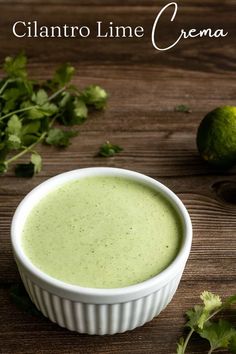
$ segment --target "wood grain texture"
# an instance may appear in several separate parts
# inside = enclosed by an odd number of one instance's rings
[[[67,150],[58,150],[44,146],[38,147],[44,162],[43,171],[31,180],[15,178],[12,170],[0,179],[0,352],[4,354],[20,353],[91,354],[95,353],[118,354],[141,354],[145,353],[174,354],[177,339],[183,334],[184,312],[198,301],[199,295],[205,288],[225,296],[236,293],[236,208],[235,199],[236,167],[226,172],[207,166],[200,158],[197,152],[195,140],[197,128],[205,113],[218,106],[235,104],[236,81],[235,76],[235,1],[188,0],[181,4],[175,26],[169,30],[166,23],[162,23],[159,32],[163,45],[173,40],[173,34],[179,28],[217,28],[222,27],[230,33],[225,39],[199,39],[183,41],[171,51],[160,53],[152,48],[150,38],[151,26],[158,11],[167,1],[141,0],[115,1],[81,0],[4,1],[0,0],[1,11],[0,34],[0,59],[24,49],[29,57],[30,62],[29,69],[32,76],[38,79],[46,79],[60,62],[71,61],[79,71],[73,82],[80,88],[92,83],[103,85],[111,95],[106,112],[92,114],[86,123],[78,127],[79,133]],[[192,218],[194,235],[192,251],[179,288],[172,302],[160,316],[144,326],[126,334],[101,337],[76,334],[63,329],[43,318],[33,317],[16,308],[9,298],[9,289],[12,283],[19,281],[19,276],[13,259],[9,236],[11,219],[16,207],[25,194],[50,176],[72,169],[89,166],[112,166],[133,169],[151,176],[169,186],[185,203]],[[118,24],[142,25],[145,29],[145,38],[139,39],[97,41],[94,37],[86,39],[17,39],[12,36],[11,27],[15,20],[34,20],[46,25],[86,23],[93,28],[98,18],[106,22],[111,19]],[[106,159],[95,157],[99,147],[106,140],[122,145],[125,150],[114,158]],[[188,354],[205,353],[207,346],[194,337]],[[193,112],[189,114],[175,112],[175,107],[180,104],[188,104]],[[236,320],[235,316],[229,313],[225,315]]]

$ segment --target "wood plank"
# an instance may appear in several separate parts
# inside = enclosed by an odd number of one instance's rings
[[[76,6],[74,5],[83,6],[98,6],[102,7],[106,6],[117,7],[123,7],[127,6],[138,7],[162,6],[164,3],[164,1],[158,0],[159,1],[151,0],[145,0],[145,4],[143,0],[120,0],[119,2],[112,0],[103,0],[102,2],[99,0],[67,0],[66,5],[69,6]],[[223,0],[219,3],[216,4],[214,0],[207,0],[203,3],[199,0],[194,0],[194,4],[191,0],[185,0],[185,6],[192,7],[196,7],[200,5],[208,7],[214,6],[218,8],[223,8],[227,5],[233,5],[235,4],[234,0]],[[30,5],[38,5],[42,4],[46,5],[55,6],[65,4],[63,0],[9,0],[7,4],[21,4],[25,6]],[[6,4],[5,0],[0,0],[0,3]]]
[[[99,6],[103,7],[106,6],[110,6],[117,7],[117,4],[112,0],[67,0],[66,5],[69,6],[84,6],[82,5],[89,6]],[[128,6],[145,7],[150,6],[162,6],[165,2],[160,0],[159,1],[151,0],[145,0],[145,2],[142,0],[120,0],[118,5],[123,7]],[[28,5],[37,5],[44,4],[52,6],[61,4],[65,3],[63,0],[8,0],[7,3],[12,5],[15,4],[20,4],[25,6]],[[234,0],[225,0],[219,1],[211,0],[207,0],[203,3],[199,0],[192,0],[190,1],[186,1],[186,6],[200,6],[209,7],[214,5],[218,6],[235,5]],[[0,3],[6,4],[6,0],[0,0]]]

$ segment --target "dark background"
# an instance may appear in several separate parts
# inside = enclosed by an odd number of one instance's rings
[[[235,104],[236,85],[235,76],[235,33],[236,1],[195,0],[179,1],[179,10],[174,24],[169,24],[168,13],[161,21],[158,33],[163,47],[175,39],[179,28],[222,28],[230,33],[227,37],[216,39],[202,38],[183,40],[168,52],[158,52],[152,47],[150,35],[152,25],[157,13],[168,1],[133,0],[121,1],[0,1],[0,59],[24,49],[29,59],[29,69],[33,78],[47,79],[58,64],[69,61],[78,69],[74,82],[80,88],[92,83],[100,84],[109,92],[110,98],[106,112],[93,114],[83,126],[79,127],[80,134],[66,150],[58,150],[44,146],[39,148],[44,162],[43,170],[38,176],[28,180],[15,177],[12,171],[0,179],[0,353],[110,353],[140,353],[174,354],[177,339],[183,334],[184,312],[199,301],[199,294],[204,290],[210,290],[225,296],[235,293],[236,267],[236,210],[235,199],[236,189],[235,168],[224,172],[209,167],[200,158],[197,152],[195,141],[197,127],[205,114],[218,106]],[[172,302],[162,314],[146,325],[133,331],[118,335],[101,337],[76,334],[61,328],[44,318],[34,317],[23,312],[10,302],[9,291],[11,284],[20,280],[12,255],[9,236],[11,218],[17,205],[26,193],[45,179],[56,174],[76,168],[102,165],[133,169],[158,179],[176,192],[186,205],[191,215],[194,232],[192,252],[179,288]],[[16,39],[12,33],[12,24],[20,20],[31,21],[36,20],[42,25],[87,25],[93,29],[96,21],[112,21],[118,25],[144,26],[146,37],[127,39],[97,39],[93,36],[83,39]],[[114,158],[104,159],[94,157],[100,145],[107,140],[122,146],[125,150]],[[194,337],[188,353],[202,353],[208,348],[204,341]],[[175,112],[175,106],[185,103],[191,107],[192,114]]]

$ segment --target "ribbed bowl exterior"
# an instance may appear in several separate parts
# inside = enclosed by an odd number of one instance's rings
[[[21,277],[25,287],[32,301],[41,312],[52,321],[57,323],[57,324],[70,330],[93,335],[100,335],[120,333],[136,328],[151,320],[156,316],[168,305],[177,289],[182,273],[178,274],[164,286],[156,291],[148,295],[131,301],[111,304],[98,304],[75,301],[53,294],[34,283],[18,264]]]

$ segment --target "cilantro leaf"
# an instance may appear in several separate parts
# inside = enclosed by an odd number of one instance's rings
[[[16,103],[14,99],[9,99],[11,100],[6,101],[4,105],[3,103],[2,113],[5,114],[6,114],[13,110],[16,105]]]
[[[60,129],[56,128],[51,128],[53,129],[50,129],[47,136],[45,140],[47,144],[56,146],[61,147],[65,147],[69,145],[70,143],[70,138],[76,136],[78,132],[74,131],[64,131]]]
[[[113,144],[108,141],[107,142],[102,145],[101,145],[99,150],[98,155],[104,157],[111,157],[120,152],[123,151],[123,148],[119,147],[121,146],[115,145]]]
[[[67,91],[64,91],[61,95],[60,100],[58,104],[61,108],[65,108],[73,99],[72,95]]]
[[[8,165],[8,160],[7,162],[6,157],[9,152],[9,150],[7,146],[7,141],[6,139],[0,143],[0,163],[2,163],[6,165],[7,167]]]
[[[177,354],[184,354],[184,339],[182,336],[177,344]]]
[[[39,138],[39,136],[35,134],[27,134],[23,136],[22,136],[21,140],[22,144],[22,146],[27,147],[28,147],[33,144],[37,142]]]
[[[73,124],[80,124],[86,120],[88,113],[88,111],[86,105],[82,100],[76,99],[75,99],[73,103],[72,119],[71,122]]]
[[[204,309],[202,305],[195,305],[193,309],[188,310],[186,313],[186,315],[188,319],[188,321],[185,326],[195,330],[198,326],[199,324],[199,320],[201,317],[203,313]]]
[[[36,133],[40,130],[41,124],[40,125],[40,120],[35,120],[33,121],[32,121],[28,123],[24,124],[21,131],[22,135],[33,134],[31,133]]]
[[[41,111],[47,116],[51,116],[58,112],[58,108],[54,103],[46,102],[41,106],[40,107]]]
[[[234,354],[236,354],[236,334],[234,335],[233,335],[230,341],[229,346],[230,351]]]
[[[226,308],[234,304],[235,302],[236,304],[236,295],[232,295],[234,296],[230,296],[226,298],[223,304],[223,308]]]
[[[41,108],[37,107],[34,107],[29,110],[28,110],[26,114],[28,119],[34,120],[35,119],[40,119],[44,118],[45,114]]]
[[[6,163],[4,162],[0,162],[0,174],[7,172],[8,167]]]
[[[48,95],[44,89],[39,89],[38,91],[33,93],[32,97],[32,101],[36,103],[38,105],[43,105],[46,101],[47,103],[48,97]]]
[[[178,112],[190,113],[192,112],[189,106],[187,105],[182,104],[180,105],[179,105],[175,107],[175,111]]]
[[[20,98],[24,93],[21,88],[15,87],[11,87],[13,88],[5,89],[4,93],[1,95],[1,99],[2,98],[6,101],[12,100],[14,102]]]
[[[15,303],[17,307],[26,312],[34,316],[42,317],[42,314],[37,309],[30,299],[29,296],[26,291],[22,284],[13,284],[10,289],[10,297],[13,303],[14,302]]]
[[[204,324],[212,313],[213,312],[221,308],[222,304],[222,302],[219,296],[214,294],[207,291],[204,291],[201,295],[200,297],[203,302],[203,305],[198,305],[194,306],[194,308],[187,311],[186,315],[189,320],[186,325],[186,326],[191,328],[192,329],[196,330],[196,328],[203,328]]]
[[[18,136],[14,134],[10,134],[8,137],[7,144],[8,149],[12,150],[16,150],[20,148],[21,144],[21,140]]]
[[[17,177],[21,177],[28,178],[33,177],[34,173],[34,164],[31,162],[27,163],[25,163],[17,164],[15,168],[15,174]]]
[[[15,114],[11,116],[7,124],[7,130],[8,134],[13,134],[17,136],[20,136],[22,128],[22,124],[19,118],[16,114]]]
[[[22,145],[27,146],[29,146],[38,140],[40,133],[41,128],[41,124],[42,120],[34,120],[22,126],[21,135],[21,137]]]
[[[82,100],[86,103],[86,105],[93,107],[98,110],[101,110],[105,108],[107,102],[108,96],[107,92],[104,89],[97,85],[90,85],[82,91],[80,96]]]
[[[39,173],[41,171],[42,167],[42,159],[40,155],[37,153],[35,152],[31,154],[31,162],[34,166],[34,174]]]
[[[25,117],[30,120],[39,119],[40,119],[44,118],[45,114],[42,109],[42,108],[33,103],[29,100],[26,100],[21,103],[20,109],[26,110],[25,111]]]
[[[25,113],[27,118],[31,120],[38,119],[42,119],[45,117],[49,117],[53,115],[58,112],[58,108],[54,103],[46,102],[40,106],[38,105],[33,106],[31,102],[29,101],[25,101],[21,106],[21,108],[29,108]]]
[[[31,81],[27,80],[24,80],[20,78],[10,79],[8,78],[7,80],[3,79],[0,83],[4,82],[0,89],[1,94],[0,95],[1,111],[4,115],[5,114],[9,113],[15,109],[23,102],[28,99],[28,97],[32,95],[33,87]]]
[[[200,296],[200,298],[203,302],[206,310],[209,312],[211,312],[216,310],[221,307],[222,303],[221,299],[219,296],[212,293],[208,291],[204,291]]]
[[[69,97],[71,98],[67,101],[64,112],[60,118],[59,120],[65,125],[78,125],[82,123],[87,119],[88,111],[86,104],[81,99]]]
[[[223,348],[228,348],[231,340],[236,333],[236,331],[229,322],[221,319],[217,322],[208,322],[208,324],[202,329],[198,331],[201,337],[207,339],[210,343],[211,349],[212,351],[216,349]]]
[[[70,82],[75,72],[75,68],[69,64],[68,63],[64,63],[66,64],[61,65],[56,71],[51,81],[52,83],[53,84],[58,86],[59,87],[63,87]]]
[[[27,59],[23,52],[20,53],[14,57],[11,57],[9,56],[5,58],[5,62],[3,66],[4,71],[8,74],[9,77],[18,77],[26,79],[27,75],[26,69]]]
[[[222,302],[219,296],[207,291],[204,291],[201,295],[200,297],[204,304],[204,307],[201,315],[198,322],[198,326],[199,328],[203,328],[204,324],[212,313],[213,312],[217,310],[222,307]]]

